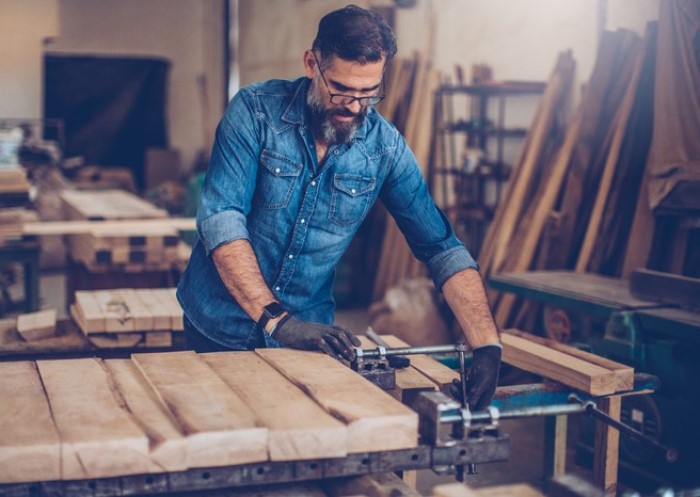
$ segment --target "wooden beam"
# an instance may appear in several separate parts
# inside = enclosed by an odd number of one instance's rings
[[[61,476],[61,447],[59,437],[53,421],[51,411],[35,363],[31,362],[0,362],[0,421],[0,482],[9,483],[59,480]]]
[[[416,413],[393,398],[379,388],[331,357],[324,354],[287,349],[260,349],[255,351],[291,381],[302,389],[327,411],[348,425],[348,453],[406,449],[416,447],[418,442],[418,418]]]
[[[251,409],[269,431],[268,446],[270,461],[304,460],[322,458],[344,457],[347,453],[347,441],[348,435],[346,426],[326,412],[300,389],[254,352],[222,352],[205,354],[200,356],[240,397]]]
[[[236,393],[193,351],[147,354],[133,354],[132,359],[153,389],[162,403],[175,418],[181,430],[186,436],[189,467],[202,467],[253,463],[267,460],[267,429],[262,427],[257,417],[240,396]]]
[[[514,366],[537,375],[546,377],[595,396],[612,394],[617,391],[618,379],[614,371],[596,365],[589,362],[519,337],[505,333],[500,336],[503,346],[503,361]]]
[[[124,236],[148,233],[165,228],[183,231],[192,231],[196,229],[195,218],[165,218],[163,219],[142,219],[98,221],[77,220],[71,221],[48,221],[24,223],[22,229],[22,234],[27,235],[39,236],[88,234],[105,235],[117,233]]]

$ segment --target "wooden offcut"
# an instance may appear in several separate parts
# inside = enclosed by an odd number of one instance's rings
[[[56,309],[49,309],[21,315],[17,317],[17,332],[24,340],[29,341],[38,340],[55,335],[56,327],[56,318],[57,314]]]
[[[51,411],[35,364],[31,362],[0,362],[0,418],[2,426],[0,430],[0,482],[7,483],[59,480],[61,476],[61,447],[59,437],[53,422]]]
[[[137,366],[162,403],[172,414],[186,438],[188,467],[201,467],[259,462],[267,460],[267,430],[242,398],[227,386],[225,382],[193,351],[152,354],[134,354],[131,359]]]
[[[256,352],[311,397],[327,411],[348,425],[348,453],[415,448],[418,442],[418,418],[416,413],[388,395],[378,387],[372,384],[336,360],[324,354],[287,349],[261,349]]]
[[[203,359],[254,412],[257,417],[269,430],[268,441],[269,456],[271,461],[304,460],[322,458],[341,457],[347,455],[348,431],[344,424],[327,413],[301,390],[254,352],[220,352],[200,355]]]

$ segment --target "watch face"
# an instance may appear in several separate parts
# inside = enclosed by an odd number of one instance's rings
[[[273,302],[265,306],[265,312],[272,318],[274,318],[279,316],[285,312],[284,308],[277,302]]]

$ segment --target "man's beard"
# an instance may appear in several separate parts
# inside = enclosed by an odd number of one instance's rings
[[[311,121],[312,129],[316,138],[321,140],[328,145],[344,143],[350,142],[354,137],[357,131],[362,125],[366,116],[369,108],[363,105],[359,113],[355,114],[343,107],[330,109],[325,108],[322,94],[319,87],[317,80],[313,80],[307,95],[307,101],[311,114]],[[333,115],[348,116],[354,116],[353,120],[349,122],[337,122],[333,120]]]

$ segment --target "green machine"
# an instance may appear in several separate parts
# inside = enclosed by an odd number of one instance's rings
[[[594,353],[631,366],[638,372],[648,373],[659,378],[661,386],[650,395],[624,397],[622,404],[621,421],[663,444],[677,449],[678,457],[675,462],[668,462],[659,454],[623,434],[620,439],[620,480],[652,488],[667,485],[682,487],[697,487],[700,482],[700,390],[700,280],[642,269],[634,272],[628,280],[568,271],[538,271],[497,274],[487,281],[492,288],[544,303],[543,326],[548,337],[587,349]],[[585,460],[587,450],[586,441],[592,437],[592,427],[582,425],[577,456]]]

